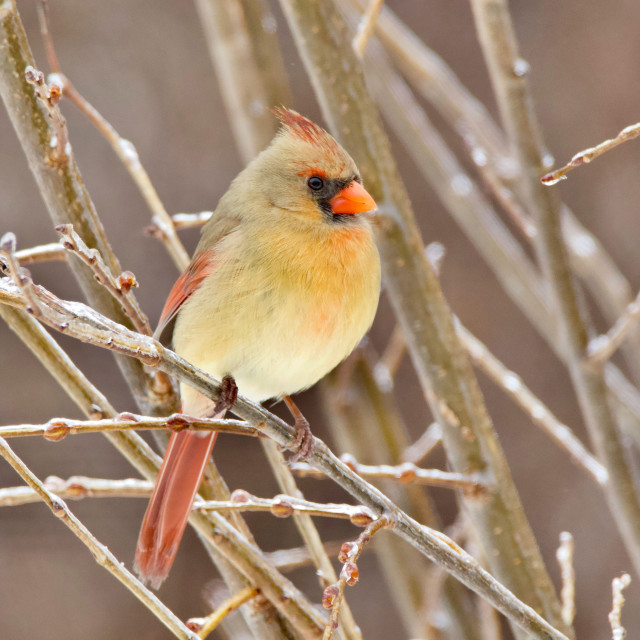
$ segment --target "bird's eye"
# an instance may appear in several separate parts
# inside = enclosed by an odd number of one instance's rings
[[[315,190],[313,191],[318,191],[322,189],[324,185],[324,181],[320,177],[316,176],[313,176],[308,179],[307,183],[310,189]]]

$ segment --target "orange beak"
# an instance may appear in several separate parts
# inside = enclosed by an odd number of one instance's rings
[[[338,192],[329,202],[333,213],[336,214],[354,214],[377,210],[377,205],[371,196],[360,183],[354,180],[349,185]]]

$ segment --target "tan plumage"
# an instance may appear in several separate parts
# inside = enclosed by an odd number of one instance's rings
[[[321,128],[296,113],[283,110],[279,113],[284,126],[271,145],[240,173],[220,201],[212,219],[205,225],[192,265],[175,286],[164,309],[161,326],[178,311],[172,344],[179,355],[219,379],[228,374],[235,379],[240,394],[257,401],[288,395],[311,386],[350,354],[372,324],[378,301],[380,285],[380,262],[368,218],[357,213],[376,205],[360,185],[357,169],[349,155]],[[173,460],[171,474],[157,486],[143,525],[136,560],[141,575],[157,583],[168,573],[200,477],[194,485],[194,470],[181,472]],[[184,413],[203,416],[211,409],[210,403],[190,387],[181,385]],[[211,449],[195,442],[189,446],[207,458]],[[321,178],[324,190],[313,192],[311,178]],[[159,506],[170,502],[180,514],[163,512]],[[182,465],[202,466],[202,460],[188,461],[188,455]],[[190,477],[188,488],[183,477]]]

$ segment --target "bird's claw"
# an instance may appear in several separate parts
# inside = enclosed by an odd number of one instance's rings
[[[286,449],[296,452],[288,459],[288,463],[294,463],[304,461],[309,458],[312,453],[314,444],[313,439],[313,435],[310,428],[309,422],[303,417],[296,417],[294,426],[297,432],[294,440]]]
[[[232,376],[224,376],[221,383],[218,400],[215,405],[212,412],[213,416],[217,416],[232,408],[237,399],[238,389],[235,381]]]

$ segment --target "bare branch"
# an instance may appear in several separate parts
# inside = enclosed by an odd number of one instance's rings
[[[362,58],[366,46],[375,28],[377,20],[385,0],[369,0],[366,10],[358,27],[352,42],[353,49],[358,57]]]
[[[76,105],[105,138],[126,168],[152,213],[154,227],[158,230],[156,236],[160,238],[179,270],[183,270],[189,264],[189,257],[174,229],[169,215],[165,209],[146,171],[141,163],[136,149],[132,142],[121,137],[113,127],[76,89],[67,76],[63,74],[54,46],[48,23],[48,6],[46,0],[41,0],[38,13],[42,37],[47,53],[48,62],[52,72],[50,79],[58,83],[64,96]]]
[[[413,444],[406,448],[403,454],[403,459],[407,462],[417,464],[430,454],[442,441],[442,433],[440,425],[434,421]]]
[[[556,552],[556,556],[561,572],[562,585],[561,592],[562,614],[563,621],[568,626],[572,626],[576,611],[575,604],[575,573],[573,565],[574,549],[574,542],[572,534],[565,531],[560,534],[560,544]]]
[[[618,578],[614,578],[612,582],[612,608],[608,617],[612,631],[612,640],[624,640],[627,634],[625,629],[621,623],[621,618],[622,608],[625,602],[625,599],[622,592],[631,582],[630,574],[624,574]]]
[[[181,414],[176,414],[163,418],[157,418],[126,413],[117,415],[115,419],[89,420],[83,421],[64,418],[53,418],[48,423],[40,425],[31,425],[25,424],[13,426],[0,426],[0,437],[6,438],[28,436],[42,436],[49,441],[60,441],[68,435],[88,433],[125,431],[152,430],[167,429],[173,431],[191,430],[200,431],[212,431],[230,433],[249,436],[259,436],[258,432],[247,423],[243,421],[226,419],[214,420],[195,418]]]
[[[344,596],[345,585],[353,586],[358,582],[359,574],[357,562],[365,546],[377,532],[384,528],[393,526],[393,521],[384,515],[381,515],[367,525],[365,529],[354,542],[347,542],[342,545],[338,558],[343,565],[337,584],[331,585],[324,590],[322,600],[324,608],[331,609],[330,618],[323,635],[323,640],[329,640],[333,637],[333,633],[338,627],[338,616]]]
[[[491,353],[488,348],[459,323],[457,331],[465,348],[476,365],[482,370],[514,400],[529,416],[533,422],[543,429],[556,444],[569,455],[570,459],[600,485],[604,487],[607,483],[609,475],[606,469],[587,449],[568,426],[561,422],[539,398],[530,390],[516,373],[510,370]]]
[[[49,116],[49,109],[37,96],[25,77],[27,66],[36,67],[14,0],[5,0],[0,11],[0,94],[24,151],[50,215],[56,225],[71,223],[89,247],[98,249],[109,268],[118,274],[121,270],[118,261],[110,246],[103,226],[83,182],[69,145],[65,145],[66,161],[51,163],[51,140],[58,141],[58,134]],[[117,362],[141,411],[146,414],[159,415],[174,411],[175,395],[168,393],[158,397],[152,387],[152,381],[145,373],[142,364],[131,359],[118,358]],[[91,305],[110,317],[125,324],[129,323],[119,304],[113,298],[74,257],[69,262],[74,275]],[[49,107],[57,112],[58,104]]]
[[[63,246],[59,243],[48,243],[50,244],[41,245],[27,249],[16,251],[16,258],[22,266],[37,263],[49,261],[66,261],[66,253]]]
[[[640,316],[640,292],[637,297],[628,305],[624,313],[613,325],[606,334],[604,334],[590,340],[587,349],[588,358],[595,363],[601,364],[612,357],[612,356],[624,341],[634,327],[636,322]]]
[[[71,224],[57,225],[56,230],[63,238],[62,243],[65,249],[77,256],[93,270],[95,279],[107,289],[115,299],[119,301],[125,313],[131,320],[136,330],[140,333],[148,335],[152,334],[148,319],[131,292],[138,284],[133,273],[126,271],[122,272],[116,277],[105,263],[97,249],[89,249],[82,239],[74,230]]]
[[[60,498],[76,500],[93,497],[149,497],[154,486],[150,481],[131,478],[120,480],[93,478],[82,476],[72,476],[65,480],[56,476],[50,476],[45,479],[43,486]],[[0,506],[7,507],[19,506],[40,501],[41,497],[35,490],[30,487],[21,486],[0,488]]]
[[[0,454],[49,507],[54,515],[58,517],[87,547],[97,562],[111,573],[121,582],[167,626],[176,638],[191,640],[197,640],[198,636],[194,634],[150,591],[127,570],[108,549],[105,545],[101,544],[70,510],[64,502],[45,487],[43,483],[35,476],[12,450],[4,439],[0,438]]]
[[[345,519],[349,520],[358,526],[364,526],[376,518],[375,514],[367,508],[358,505],[315,503],[293,496],[279,495],[271,499],[257,497],[243,490],[234,490],[229,501],[211,501],[197,502],[193,507],[203,511],[213,510],[218,511],[257,511],[268,512],[277,517],[285,518],[297,513],[305,513],[309,515]]]
[[[563,180],[567,179],[567,173],[577,167],[589,163],[603,154],[627,141],[634,139],[640,135],[640,123],[625,127],[615,138],[606,140],[592,148],[588,148],[575,154],[568,163],[561,168],[548,173],[541,177],[540,181],[547,186],[554,185]]]
[[[237,609],[242,605],[260,594],[259,588],[251,587],[246,587],[223,602],[218,608],[205,618],[192,618],[187,621],[187,627],[192,630],[197,632],[199,638],[204,639],[214,630],[215,630],[225,617]]]
[[[461,489],[472,494],[481,494],[489,489],[481,479],[471,474],[441,471],[436,469],[427,469],[419,468],[411,462],[406,462],[396,466],[388,465],[368,465],[359,463],[349,454],[345,454],[339,459],[361,477],[399,480],[403,483],[414,483],[451,489]],[[305,463],[292,463],[290,468],[300,476],[322,478],[323,475]]]

